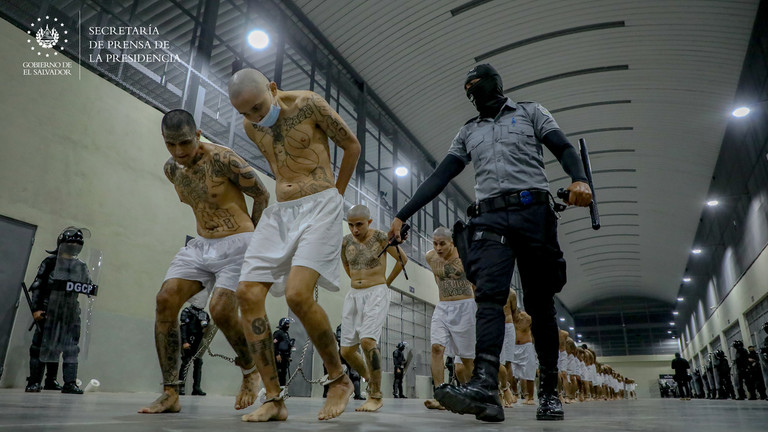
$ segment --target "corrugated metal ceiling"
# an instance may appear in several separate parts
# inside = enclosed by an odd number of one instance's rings
[[[559,298],[573,311],[601,298],[636,295],[674,303],[720,146],[758,3],[754,1],[569,1],[375,1],[293,0],[312,21],[438,161],[443,158],[460,125],[475,114],[462,89],[464,75],[476,62],[475,57],[500,49],[485,60],[499,69],[507,89],[522,87],[507,94],[514,100],[535,100],[549,108],[574,143],[583,136],[589,145],[604,227],[596,233],[589,230],[586,210],[566,210],[561,221],[560,237],[569,265],[569,284]],[[557,162],[547,166],[553,190],[569,184]],[[473,197],[473,172],[471,166],[457,179],[462,189]],[[453,16],[451,9],[478,4]]]

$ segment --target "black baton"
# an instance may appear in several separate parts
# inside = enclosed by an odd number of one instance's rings
[[[24,282],[22,282],[21,285],[28,305],[32,314],[33,320],[33,322],[28,329],[29,332],[35,325],[37,325],[39,330],[42,332],[42,328],[38,322],[38,321],[34,319],[34,306],[27,288]]]
[[[589,186],[592,192],[592,201],[589,205],[591,221],[593,230],[598,230],[600,227],[600,218],[598,210],[595,191],[595,186],[594,188],[592,173],[588,150],[584,139],[580,137],[579,141],[581,158],[587,178]]]
[[[591,165],[588,152],[584,138],[580,138],[579,141],[580,148],[579,150],[582,163],[587,178],[587,182],[591,190],[592,196],[592,200],[589,206],[591,221],[592,229],[597,231],[600,227],[600,219],[597,204],[595,191],[592,174]],[[557,192],[557,196],[562,199],[567,200],[570,192],[568,189],[560,188]],[[561,206],[563,204],[555,204]]]

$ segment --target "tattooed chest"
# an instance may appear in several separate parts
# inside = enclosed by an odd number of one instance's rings
[[[367,270],[374,269],[380,266],[382,262],[382,259],[378,257],[381,248],[376,243],[369,245],[352,242],[346,246],[345,251],[349,265],[352,270]]]
[[[203,169],[195,169],[188,172],[182,172],[177,174],[174,180],[175,186],[181,200],[195,209],[201,209],[205,208],[216,207],[225,196],[229,185],[229,180],[225,177],[212,176]]]

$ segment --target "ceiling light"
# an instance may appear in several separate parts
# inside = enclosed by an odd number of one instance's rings
[[[558,318],[561,320],[559,321],[563,321],[567,320],[563,317]]]
[[[269,44],[269,37],[265,31],[259,30],[253,30],[248,34],[247,39],[249,44],[254,48],[258,49],[262,49],[266,48]]]
[[[581,334],[577,334],[577,338],[581,338],[583,336]]]
[[[679,297],[678,296],[677,301],[680,302],[684,301],[684,297]]]
[[[744,107],[739,107],[733,110],[732,113],[733,116],[739,118],[747,116],[750,112],[750,108],[743,106]]]
[[[669,322],[670,327],[671,326],[675,326],[675,323],[673,322]]]
[[[573,331],[574,329],[574,327],[569,327],[569,330]]]
[[[711,207],[717,206],[719,203],[719,201],[715,200],[708,200],[706,204]]]
[[[702,250],[697,248],[698,249],[693,249],[692,252],[694,254],[701,254],[702,252]]]
[[[683,282],[687,282],[686,283],[691,281],[691,278],[689,277],[684,277],[683,280]]]
[[[672,336],[672,339],[676,339],[675,336]]]
[[[672,311],[673,315],[677,315],[680,313],[677,311],[673,311],[673,313]]]
[[[671,329],[669,332],[668,330],[668,334],[672,334],[672,333]]]
[[[400,166],[395,169],[395,174],[400,177],[406,176],[408,174],[408,170],[406,167]]]

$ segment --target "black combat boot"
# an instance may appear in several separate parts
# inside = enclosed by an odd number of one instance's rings
[[[67,394],[83,394],[83,390],[78,387],[76,382],[66,382],[62,388],[61,392]]]
[[[62,386],[54,379],[50,379],[46,378],[44,386],[44,390],[54,390],[58,391],[62,390]]]
[[[68,394],[82,394],[83,390],[80,389],[76,383],[78,366],[78,363],[63,363],[62,367],[63,371],[63,378],[65,382],[64,386],[62,388],[61,392]]]
[[[27,380],[27,385],[25,389],[25,392],[40,392],[42,389],[41,385],[39,381],[35,381],[33,377],[28,377]]]
[[[201,388],[202,366],[202,359],[195,359],[193,364],[194,368],[193,373],[193,386],[192,395],[199,396],[205,396],[206,394]]]
[[[441,384],[435,391],[435,397],[439,403],[452,412],[462,414],[473,414],[478,420],[490,422],[500,422],[504,420],[504,410],[498,394],[499,357],[479,353],[476,358],[472,377],[466,385],[458,387],[450,384]]]
[[[53,390],[59,391],[63,388],[56,380],[58,372],[58,362],[50,362],[46,364],[46,375],[45,384],[43,388],[45,390]]]
[[[564,420],[564,414],[561,402],[557,394],[558,370],[540,366],[540,387],[538,396],[539,400],[539,404],[536,415],[537,420]]]

